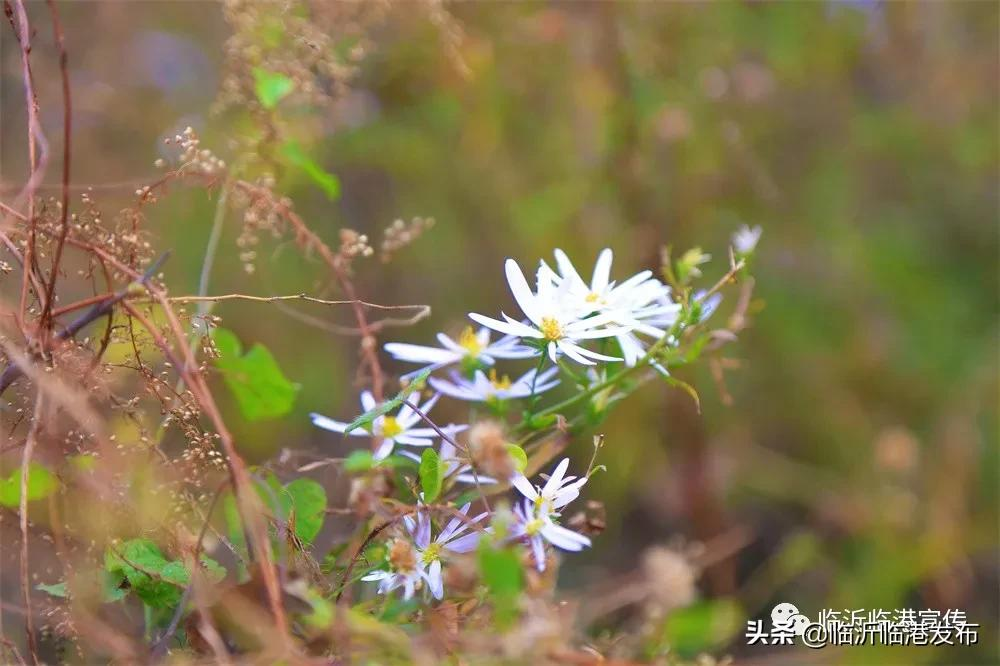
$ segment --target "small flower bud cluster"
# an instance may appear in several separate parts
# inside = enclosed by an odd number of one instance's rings
[[[380,250],[382,261],[387,262],[391,260],[393,254],[414,241],[435,224],[434,218],[415,217],[408,223],[400,219],[395,220],[385,231]]]
[[[370,7],[381,3],[319,3],[306,15],[295,11],[293,3],[285,1],[263,3],[244,0],[226,0],[223,7],[224,15],[233,32],[224,47],[225,63],[220,95],[212,110],[219,113],[231,108],[261,108],[261,103],[257,96],[255,71],[279,72],[292,82],[292,94],[296,99],[318,106],[326,105],[346,92],[369,48],[368,26],[379,18],[379,12],[373,12]],[[280,24],[288,38],[272,45],[262,46],[259,35],[276,23]],[[350,43],[350,49],[339,48]]]
[[[215,155],[211,150],[200,147],[200,140],[192,127],[189,126],[180,134],[164,139],[165,145],[177,145],[181,151],[180,158],[181,168],[206,175],[215,175],[225,170],[226,163]],[[165,162],[161,159],[153,163],[158,167],[164,166]],[[135,193],[140,196],[144,193],[140,189]],[[145,187],[145,191],[148,195],[149,188]]]
[[[275,183],[273,175],[266,174],[255,181],[256,191],[268,193],[263,196],[251,196],[240,190],[234,191],[234,205],[243,207],[243,223],[241,232],[236,242],[240,252],[239,256],[247,274],[254,274],[257,255],[256,247],[259,243],[261,231],[266,231],[276,238],[280,235],[283,225],[279,207],[291,208],[292,203],[290,199],[280,198],[270,192]]]
[[[340,248],[339,253],[344,259],[349,260],[359,257],[370,257],[375,252],[369,244],[368,236],[364,234],[360,234],[354,230],[347,228],[340,230]]]

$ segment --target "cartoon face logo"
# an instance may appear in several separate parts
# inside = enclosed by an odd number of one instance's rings
[[[774,629],[789,631],[798,636],[801,636],[810,623],[809,619],[800,613],[796,606],[790,603],[784,602],[775,606],[771,613],[771,621]]]
[[[776,627],[786,628],[790,625],[792,618],[800,614],[796,606],[790,603],[780,603],[774,607],[771,613],[771,617],[772,625]]]

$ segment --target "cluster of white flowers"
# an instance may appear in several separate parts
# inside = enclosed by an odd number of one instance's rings
[[[537,269],[534,291],[514,259],[505,260],[506,280],[523,317],[517,319],[501,312],[502,320],[472,312],[468,316],[483,327],[465,329],[456,340],[440,332],[437,347],[394,342],[384,347],[397,360],[421,366],[403,377],[404,381],[425,373],[448,370],[447,377],[431,376],[426,381],[435,394],[420,405],[412,395],[393,413],[376,416],[368,427],[347,432],[349,424],[312,413],[312,423],[327,430],[375,439],[373,459],[377,463],[394,454],[420,462],[420,455],[403,447],[431,448],[440,439],[438,451],[446,482],[481,484],[508,483],[522,495],[496,534],[507,540],[524,544],[539,572],[546,568],[545,543],[565,551],[578,551],[591,545],[590,538],[559,525],[561,510],[578,497],[589,476],[566,476],[571,460],[563,459],[539,487],[519,472],[504,480],[479,473],[468,449],[458,451],[454,436],[468,429],[468,425],[435,426],[427,416],[442,396],[472,403],[482,403],[502,415],[511,401],[526,400],[532,409],[540,395],[557,387],[561,368],[579,382],[581,377],[564,364],[564,358],[588,367],[586,375],[594,385],[608,376],[612,365],[595,368],[600,362],[634,368],[642,363],[666,373],[649,349],[656,342],[675,344],[683,309],[666,286],[647,269],[619,282],[611,279],[613,252],[608,248],[599,253],[589,281],[583,278],[563,251],[556,249],[554,269],[542,260]],[[413,514],[404,517],[405,533],[393,540],[385,569],[374,570],[362,579],[377,582],[380,594],[402,588],[407,599],[425,585],[437,600],[443,597],[442,562],[451,555],[473,551],[483,533],[494,533],[494,528],[485,524],[489,511],[468,519],[469,503],[432,539],[431,507],[420,503]],[[752,253],[761,231],[744,227],[732,237],[734,251],[742,257]],[[514,379],[498,373],[497,360],[535,359],[537,366]],[[718,305],[719,296],[694,293],[699,321],[709,317]],[[361,407],[368,413],[378,407],[370,391],[361,393]],[[491,341],[491,330],[504,336]],[[698,265],[709,256],[699,254]]]

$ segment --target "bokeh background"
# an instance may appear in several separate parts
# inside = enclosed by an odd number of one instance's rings
[[[886,651],[863,647],[794,657],[853,663],[996,663],[998,600],[997,304],[998,300],[998,4],[990,2],[586,3],[537,2],[394,6],[371,30],[372,46],[348,92],[320,115],[289,124],[316,161],[340,179],[342,195],[334,202],[305,178],[278,174],[302,216],[331,243],[344,226],[378,239],[395,218],[434,217],[435,227],[387,264],[372,260],[356,265],[361,296],[379,303],[432,305],[433,317],[385,338],[428,343],[436,330],[459,331],[469,310],[491,313],[510,305],[501,263],[509,255],[530,266],[560,246],[584,267],[606,246],[614,248],[616,277],[658,265],[660,246],[701,247],[715,255],[705,279],[723,274],[728,237],[740,224],[762,225],[752,326],[723,354],[732,362],[721,387],[705,365],[680,374],[702,394],[700,415],[684,392],[651,384],[604,422],[606,472],[594,478],[586,494],[607,506],[608,529],[589,552],[566,561],[561,584],[577,591],[638,567],[643,549],[656,544],[734,539],[741,547],[706,570],[697,585],[702,599],[685,647],[764,658],[744,646],[742,618],[765,616],[777,601],[791,601],[810,616],[825,608],[960,608],[982,626],[980,646]],[[109,213],[129,203],[136,186],[154,179],[163,137],[191,124],[223,159],[237,126],[209,112],[223,78],[223,43],[231,31],[220,5],[206,2],[62,3],[75,99],[75,184],[92,184],[95,197]],[[247,342],[264,342],[301,390],[293,414],[274,422],[247,424],[229,418],[248,457],[264,462],[286,447],[340,455],[347,443],[309,426],[308,411],[349,418],[357,412],[356,340],[332,335],[266,306],[225,302],[214,311]],[[173,253],[166,275],[174,293],[194,293],[215,205],[203,189],[178,187],[148,212],[148,231]],[[322,289],[324,268],[290,250],[288,241],[263,243],[257,272],[245,274],[235,247],[239,221],[234,215],[225,229],[209,292],[290,293]],[[16,43],[3,31],[2,174],[6,195],[24,172],[23,115]],[[46,28],[37,35],[39,89],[55,101],[58,83]],[[42,109],[56,147],[61,108],[52,102]],[[309,310],[309,314],[349,326],[350,312]],[[576,455],[590,456],[586,436],[574,444]]]

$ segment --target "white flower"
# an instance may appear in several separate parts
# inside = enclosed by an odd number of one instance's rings
[[[613,313],[613,322],[631,328],[618,332],[615,337],[622,351],[626,365],[633,367],[644,354],[647,344],[636,334],[640,333],[656,340],[662,338],[676,321],[681,306],[670,299],[670,288],[652,276],[652,271],[645,270],[618,284],[610,280],[610,271],[613,258],[612,249],[606,248],[598,256],[590,284],[585,283],[566,254],[560,248],[554,251],[559,272],[556,281],[568,283],[571,296],[582,316],[593,312]],[[552,272],[543,262],[540,270]]]
[[[375,418],[370,432],[361,428],[354,429],[347,435],[379,438],[383,439],[373,456],[376,461],[381,461],[391,454],[396,444],[424,447],[431,446],[437,434],[434,429],[427,427],[413,427],[421,421],[421,417],[408,403],[404,403],[394,416],[384,415]],[[310,418],[315,426],[343,434],[349,424],[331,419],[316,413],[311,413]],[[372,393],[366,390],[361,393],[360,400],[364,412],[372,411],[377,405]],[[426,414],[434,407],[440,396],[435,394],[417,409]],[[442,429],[450,435],[465,430],[467,426],[450,425]]]
[[[471,552],[477,545],[481,535],[479,531],[466,534],[469,529],[474,527],[487,516],[486,512],[472,518],[466,518],[470,506],[467,502],[459,511],[463,515],[454,517],[450,520],[435,539],[431,542],[431,520],[426,510],[420,505],[415,515],[404,516],[403,520],[408,538],[400,538],[393,541],[387,554],[389,569],[374,571],[362,577],[362,581],[379,581],[377,592],[382,595],[402,587],[405,599],[410,599],[425,581],[435,599],[443,599],[442,560],[447,553],[461,554]]]
[[[738,255],[745,255],[751,253],[755,248],[762,234],[762,229],[759,225],[751,228],[747,225],[743,225],[732,235],[731,242]]]
[[[565,252],[557,248],[554,252],[558,269],[556,283],[568,282],[570,298],[574,299],[582,315],[604,310],[627,309],[650,302],[667,288],[654,278],[649,270],[642,271],[620,284],[610,280],[610,272],[614,254],[610,248],[605,248],[598,256],[592,276],[589,284],[584,281]],[[543,260],[540,271],[552,272]],[[646,294],[645,298],[638,297],[638,291]]]
[[[534,503],[541,513],[558,515],[556,510],[561,508],[578,497],[580,488],[587,482],[587,477],[564,476],[569,464],[569,458],[564,458],[556,467],[546,482],[544,486],[534,486],[523,474],[515,474],[511,479],[512,485],[527,499]]]
[[[462,458],[458,456],[455,447],[449,442],[442,439],[438,454],[445,466],[444,478],[448,478],[453,476],[456,481],[472,484],[478,483],[483,484],[490,484],[497,483],[495,478],[472,472],[472,466]],[[418,462],[422,460],[420,456],[410,451],[401,451],[400,455],[407,457]]]
[[[379,570],[373,571],[362,577],[362,581],[379,581],[377,590],[378,594],[386,594],[398,588],[403,587],[405,600],[413,597],[415,590],[421,586],[426,574],[420,563],[421,559],[409,540],[401,538],[391,542],[387,556],[389,568],[385,570]],[[413,531],[410,529],[410,537],[413,538]]]
[[[575,552],[591,545],[589,538],[559,525],[556,520],[560,515],[559,510],[578,497],[580,489],[587,481],[587,477],[564,476],[570,460],[565,457],[553,471],[543,487],[534,486],[521,474],[515,474],[510,481],[524,497],[520,504],[516,504],[513,511],[515,520],[511,530],[512,537],[525,539],[532,550],[538,571],[544,571],[545,564],[544,541],[560,549]]]
[[[397,360],[428,365],[408,375],[414,375],[429,367],[434,370],[457,363],[472,362],[492,366],[497,358],[508,359],[526,358],[536,355],[537,351],[519,344],[516,337],[506,336],[495,342],[490,343],[490,330],[484,327],[475,332],[470,325],[464,329],[457,341],[442,332],[436,336],[442,347],[433,347],[401,343],[390,343],[385,345],[384,349]]]
[[[562,353],[581,364],[593,366],[594,360],[617,361],[621,359],[594,352],[576,344],[582,340],[610,337],[627,328],[605,328],[614,318],[606,314],[600,314],[583,319],[568,297],[569,285],[565,280],[558,288],[555,282],[556,275],[550,270],[539,270],[537,276],[537,293],[532,292],[520,268],[513,259],[508,259],[505,264],[506,277],[515,299],[530,323],[519,322],[504,314],[505,322],[475,313],[468,315],[475,321],[494,330],[507,334],[539,341],[544,344],[551,361],[556,362],[558,353]]]
[[[377,592],[380,594],[385,594],[394,590],[400,587],[404,587],[404,599],[408,600],[412,598],[415,590],[420,584],[423,576],[421,572],[415,569],[400,572],[385,570],[377,570],[370,573],[361,578],[362,581],[379,581]]]
[[[576,552],[592,545],[589,538],[559,525],[554,521],[551,515],[540,511],[532,501],[526,498],[514,508],[514,523],[511,528],[512,537],[525,539],[532,551],[538,571],[544,571],[546,562],[543,542],[547,541],[556,547],[567,551]]]
[[[426,512],[418,511],[415,521],[410,515],[403,518],[407,528],[413,536],[417,549],[417,557],[422,575],[434,597],[439,600],[443,598],[442,558],[447,552],[459,554],[471,552],[478,544],[481,534],[478,530],[468,534],[464,533],[485,518],[489,513],[484,512],[470,519],[466,517],[471,504],[467,503],[459,511],[463,517],[453,517],[440,532],[436,539],[431,543],[430,536],[431,530],[430,519]]]
[[[552,378],[559,369],[554,367],[537,374],[535,369],[530,370],[514,382],[506,375],[498,377],[496,370],[491,370],[488,376],[480,369],[475,372],[474,378],[470,380],[454,373],[451,381],[433,377],[428,380],[432,387],[441,394],[463,400],[485,402],[529,397],[546,391],[559,384],[559,380]]]

